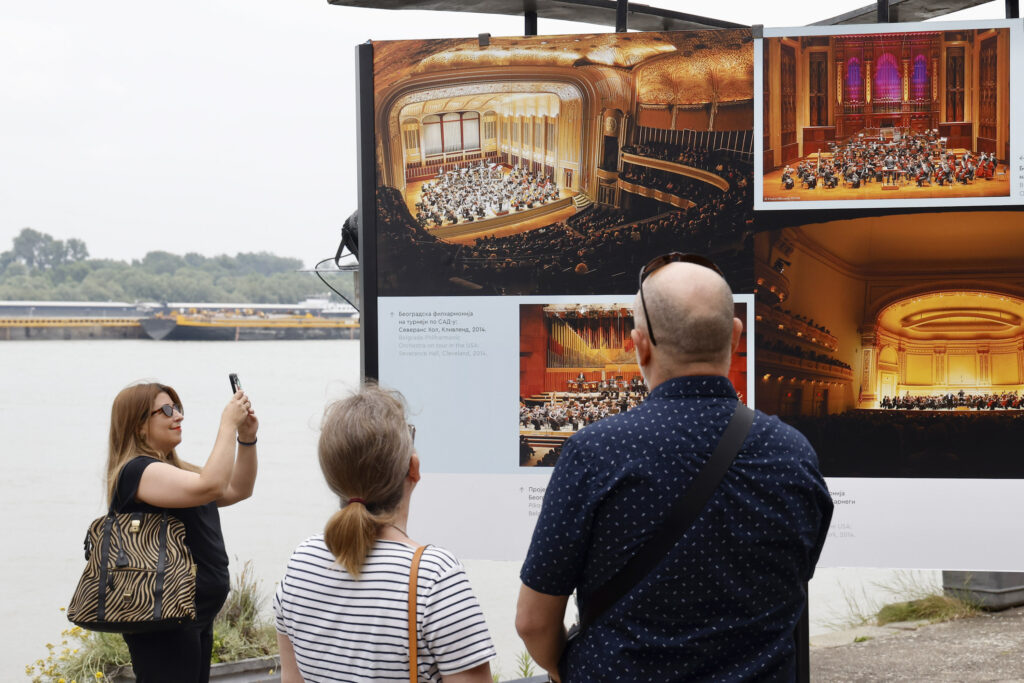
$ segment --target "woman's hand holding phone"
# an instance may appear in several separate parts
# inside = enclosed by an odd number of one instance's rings
[[[232,425],[237,429],[239,441],[248,442],[255,442],[259,424],[249,399],[242,389],[237,373],[229,373],[229,379],[234,395],[225,410],[225,415],[235,406],[241,407],[245,412],[240,416],[235,413]]]

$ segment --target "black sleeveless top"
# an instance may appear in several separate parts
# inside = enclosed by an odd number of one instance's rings
[[[182,508],[168,508],[169,512],[183,522],[186,532],[186,540],[197,566],[196,586],[197,621],[213,620],[229,592],[230,582],[227,556],[221,529],[218,509],[215,501],[201,506]],[[137,456],[126,464],[122,470],[115,493],[115,504],[119,512],[162,512],[163,508],[156,507],[134,499],[145,467],[161,461],[148,456]]]

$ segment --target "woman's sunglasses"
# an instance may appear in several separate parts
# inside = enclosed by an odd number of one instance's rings
[[[183,416],[183,407],[179,404],[165,404],[156,409],[151,412],[151,416],[161,412],[168,418],[173,417],[174,410]]]
[[[643,292],[643,281],[657,270],[672,262],[693,263],[710,269],[724,277],[723,273],[715,263],[709,259],[698,254],[671,252],[654,258],[641,269],[639,277],[639,290],[648,336],[652,345],[656,345],[655,339]]]

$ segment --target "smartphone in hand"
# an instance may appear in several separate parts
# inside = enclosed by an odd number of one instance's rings
[[[233,394],[238,392],[242,387],[239,380],[237,373],[230,373],[229,378],[231,389]]]

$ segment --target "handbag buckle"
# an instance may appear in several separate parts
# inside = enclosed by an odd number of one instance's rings
[[[141,522],[137,519],[130,520],[129,533],[138,533],[140,529]]]

